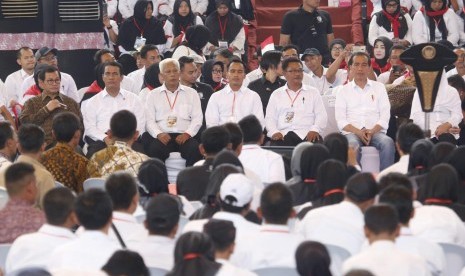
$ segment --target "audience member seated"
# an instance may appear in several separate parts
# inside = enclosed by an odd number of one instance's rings
[[[453,69],[447,70],[447,67],[445,68],[447,71],[446,75],[449,78],[455,74],[459,75],[462,79],[465,74],[465,48],[460,47],[453,49],[454,52],[457,56],[457,58],[453,65]]]
[[[34,175],[34,167],[29,164],[18,162],[7,168],[4,178],[9,199],[4,208],[0,210],[0,221],[2,221],[2,226],[0,229],[0,243],[12,243],[18,237],[24,234],[36,232],[45,222],[44,214],[33,206],[36,201],[38,190],[36,183],[36,178]]]
[[[301,161],[302,152],[308,147],[312,146],[313,144],[309,142],[303,142],[294,147],[294,148],[292,152],[290,167],[292,175],[292,178],[287,181],[286,184],[287,186],[302,182],[300,181],[303,181],[301,174],[302,174],[300,165],[302,160]]]
[[[147,97],[148,95],[152,90],[162,86],[163,82],[163,78],[161,74],[158,62],[149,66],[146,70],[144,76],[144,84],[142,89],[139,94],[139,98],[142,103],[146,103]]]
[[[15,131],[9,122],[0,122],[0,176],[4,176],[4,171],[11,165],[15,158],[17,153],[18,137]],[[0,177],[0,187],[5,187],[5,182],[4,177]]]
[[[71,269],[75,272],[88,273],[92,273],[101,269],[104,264],[108,261],[115,251],[121,248],[118,243],[114,241],[107,235],[112,223],[112,204],[110,196],[104,191],[97,189],[91,189],[79,195],[76,201],[74,208],[76,214],[79,222],[85,229],[76,239],[67,243],[57,247],[52,253],[48,265],[49,269]]]
[[[373,57],[371,60],[371,66],[376,76],[389,71],[392,65],[388,62],[389,58],[389,51],[393,45],[391,40],[384,36],[380,36],[374,40],[373,51]]]
[[[146,44],[141,48],[140,53],[141,60],[144,65],[141,69],[131,72],[128,76],[133,82],[133,86],[130,91],[138,95],[143,88],[144,80],[144,76],[148,67],[155,63],[160,62],[159,49],[155,45],[151,44]]]
[[[46,147],[49,148],[53,146],[56,142],[52,134],[52,124],[54,116],[60,113],[68,111],[77,115],[82,122],[82,117],[78,103],[73,99],[65,95],[60,93],[61,76],[59,70],[52,66],[47,66],[38,73],[38,81],[39,85],[42,89],[42,94],[34,97],[27,101],[19,118],[22,124],[32,123],[42,127],[46,135],[45,139]]]
[[[168,188],[169,183],[167,170],[165,164],[161,160],[154,158],[150,158],[142,163],[139,169],[137,177],[139,184],[138,188],[140,196],[140,203],[145,210],[151,198],[163,193],[168,193],[169,189]]]
[[[296,262],[297,270],[300,276],[314,275],[325,276],[332,276],[330,269],[330,265],[331,261],[329,253],[324,245],[318,242],[312,241],[305,241],[300,244],[297,249],[295,253],[295,258]],[[360,276],[365,276],[363,275],[357,275]]]
[[[378,276],[399,275],[412,275],[410,276],[430,275],[425,260],[417,256],[406,253],[396,248],[395,241],[400,231],[399,219],[396,210],[391,205],[376,205],[367,209],[364,218],[365,223],[364,230],[366,236],[370,244],[370,246],[360,253],[351,257],[344,262],[342,270],[344,274],[353,269],[365,269],[373,273]]]
[[[112,62],[116,61],[115,57],[113,52],[107,49],[101,49],[96,52],[94,56],[94,61],[96,65],[101,64],[108,62]],[[131,89],[133,88],[134,84],[133,80],[127,76],[123,75],[123,79],[121,83],[121,87],[126,90],[136,93],[140,91],[132,91]],[[100,74],[102,78],[103,76],[103,72],[101,72]],[[102,89],[103,91],[104,85],[104,84],[103,83]]]
[[[101,269],[110,276],[129,275],[150,276],[150,272],[145,263],[142,257],[137,253],[132,251],[126,250],[118,250],[112,255],[108,261]]]
[[[77,193],[83,192],[83,182],[89,177],[87,169],[88,160],[83,156],[75,152],[75,149],[79,144],[81,136],[81,122],[77,116],[70,112],[62,112],[53,117],[52,132],[54,137],[57,141],[57,144],[52,148],[44,152],[40,158],[40,161],[47,170],[53,175],[54,179]]]
[[[403,46],[398,44],[394,44],[389,50],[389,56],[388,61],[390,65],[390,70],[380,74],[377,76],[376,81],[380,82],[384,84],[391,84],[398,78],[406,72],[406,65],[400,61],[400,56],[407,48]],[[386,89],[389,90],[389,85]]]
[[[208,60],[202,65],[201,74],[201,82],[205,83],[211,86],[214,92],[216,92],[221,90],[227,85],[222,82],[222,76],[225,69],[223,62],[219,61],[212,60]]]
[[[416,141],[411,148],[409,160],[408,171],[407,175],[412,182],[418,189],[417,194],[420,194],[420,188],[424,183],[426,179],[426,174],[429,170],[428,164],[430,155],[434,145],[431,141],[422,139]]]
[[[458,147],[452,152],[447,161],[447,163],[454,167],[459,177],[459,182],[457,194],[457,202],[461,204],[465,204],[465,193],[464,188],[465,190],[465,161],[462,156],[465,156],[465,147]]]
[[[198,25],[192,25],[187,28],[185,32],[185,40],[181,42],[179,46],[175,49],[173,53],[172,58],[180,60],[179,59],[184,56],[188,56],[193,57],[191,56],[196,55],[201,59],[199,60],[205,61],[205,58],[203,52],[204,47],[206,46],[210,38],[210,30],[206,27],[202,25],[196,24]],[[193,2],[191,0],[191,5]]]
[[[145,155],[134,150],[131,147],[139,135],[139,133],[136,128],[137,124],[136,116],[128,110],[121,110],[112,115],[110,122],[110,128],[105,139],[109,139],[114,143],[95,153],[89,161],[87,168],[90,177],[104,178],[116,171],[126,171],[136,178],[140,165],[149,158]]]
[[[16,239],[11,246],[6,262],[6,271],[7,273],[28,267],[46,267],[50,259],[52,251],[57,247],[71,241],[76,237],[71,230],[78,222],[74,210],[74,205],[75,197],[69,188],[56,188],[49,191],[44,198],[44,210],[46,219],[46,223],[40,227],[37,232],[23,235]]]
[[[330,154],[330,158],[338,160],[346,164],[347,168],[347,177],[349,177],[356,173],[360,171],[360,166],[357,161],[355,148],[349,146],[347,138],[343,134],[339,133],[332,133],[327,135],[324,140],[324,144],[328,149]]]
[[[310,211],[306,215],[299,225],[300,231],[306,239],[320,242],[324,244],[329,244],[339,246],[349,251],[351,255],[357,254],[360,250],[365,239],[363,227],[363,214],[367,208],[373,205],[375,197],[378,191],[377,184],[372,175],[368,173],[360,173],[353,176],[348,180],[344,193],[344,201],[338,204],[321,207]]]
[[[103,80],[103,73],[104,67],[102,63],[98,64],[94,67],[94,75],[95,79],[91,84],[86,90],[83,95],[81,99],[81,100],[80,104],[82,108],[84,102],[89,99],[93,97],[102,91],[105,87],[105,83]]]

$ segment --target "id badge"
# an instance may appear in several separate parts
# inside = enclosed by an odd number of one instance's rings
[[[218,43],[219,44],[219,48],[228,48],[228,42],[223,40],[219,40]]]
[[[286,111],[286,113],[284,119],[284,123],[288,124],[293,122],[294,116],[295,115],[294,111]]]
[[[177,122],[177,116],[173,115],[169,115],[167,119],[167,127],[170,128],[174,128],[176,126]]]
[[[141,36],[140,37],[136,37],[135,44],[134,43],[134,48],[138,51],[140,51],[143,46],[145,46],[146,42],[146,38],[145,38]]]

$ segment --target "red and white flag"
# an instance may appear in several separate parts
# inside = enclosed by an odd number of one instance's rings
[[[271,50],[275,50],[273,36],[269,36],[260,44],[261,48],[261,51],[262,55],[266,52]]]

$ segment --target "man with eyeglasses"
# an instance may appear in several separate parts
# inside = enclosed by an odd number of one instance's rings
[[[138,95],[141,90],[144,83],[144,76],[147,68],[151,65],[160,61],[159,52],[157,46],[151,44],[147,44],[142,47],[140,52],[141,58],[144,65],[141,69],[131,72],[128,76],[134,82],[133,87],[131,91]]]
[[[343,86],[341,92],[336,94],[335,111],[335,117],[339,129],[347,138],[350,146],[357,149],[357,158],[360,163],[360,146],[371,146],[376,147],[379,152],[380,162],[380,170],[383,170],[394,163],[395,146],[393,140],[385,134],[389,125],[390,111],[390,103],[385,86],[381,83],[367,79],[370,71],[370,59],[369,55],[363,52],[355,52],[350,58],[348,64],[349,68],[355,78]]]
[[[61,82],[61,75],[56,67],[48,65],[38,72],[38,86],[42,89],[42,93],[27,100],[21,113],[19,119],[22,124],[31,123],[42,127],[45,133],[45,143],[47,149],[53,146],[56,142],[56,140],[52,133],[52,126],[54,116],[60,113],[68,111],[73,113],[78,116],[82,123],[82,116],[80,110],[79,105],[76,101],[60,92]]]
[[[271,146],[295,146],[304,141],[315,142],[323,141],[320,134],[327,125],[327,114],[322,99],[318,90],[302,83],[303,77],[303,66],[301,61],[294,56],[284,60],[282,64],[282,69],[288,83],[274,92],[270,98],[266,111],[266,124],[267,134],[271,139]]]
[[[36,65],[43,64],[49,65],[54,67],[58,70],[58,60],[57,56],[58,54],[58,50],[54,48],[50,48],[45,46],[41,48],[35,53]],[[72,76],[68,74],[63,72],[59,72],[61,76],[61,81],[59,89],[60,92],[78,102],[80,101],[78,94],[76,85],[74,80]],[[25,93],[34,83],[34,79],[32,75],[31,75],[22,82],[19,98],[22,105],[28,98],[23,99]]]

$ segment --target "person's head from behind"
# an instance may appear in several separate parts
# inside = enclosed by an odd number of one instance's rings
[[[321,163],[330,158],[329,152],[325,145],[319,144],[315,144],[311,146],[304,149],[301,156],[301,161],[300,163],[302,180],[307,183],[315,183],[316,181],[318,167],[319,167]]]
[[[260,206],[258,210],[258,214],[262,216],[266,224],[272,224],[287,225],[288,219],[295,216],[295,212],[293,208],[293,199],[292,192],[284,184],[280,183],[274,183],[267,186],[263,191],[261,195],[260,202]]]
[[[330,154],[330,158],[338,160],[346,164],[348,160],[348,151],[349,147],[347,138],[342,134],[340,133],[331,133],[324,138],[324,144],[327,148],[328,149]]]
[[[200,25],[189,26],[186,31],[186,40],[189,47],[197,53],[201,53],[201,50],[205,47],[208,42],[210,38],[210,30],[205,26],[200,24]]]
[[[405,188],[410,191],[411,197],[412,200],[416,200],[417,196],[417,192],[416,192],[418,188],[415,182],[410,181],[410,180],[406,175],[399,173],[393,172],[383,176],[379,181],[378,189],[380,193],[384,190],[392,186],[401,186]]]
[[[240,126],[238,124],[230,122],[223,125],[227,130],[229,133],[231,145],[231,149],[235,152],[238,157],[242,151],[242,147],[244,142],[244,138],[243,133]]]
[[[7,155],[9,159],[13,159],[11,158],[16,154],[18,143],[18,137],[10,123],[5,121],[6,122],[0,122],[0,151]]]
[[[324,202],[329,204],[333,203],[337,203],[343,200],[344,196],[344,188],[347,181],[347,166],[340,161],[333,159],[329,159],[323,162],[322,162],[317,171],[316,183],[317,191],[317,197],[323,198]]]
[[[429,169],[430,168],[434,167],[434,166],[447,161],[449,157],[452,153],[456,147],[454,144],[446,142],[440,142],[436,144],[432,148],[428,164]]]
[[[135,115],[131,112],[127,110],[121,110],[112,115],[110,122],[110,136],[113,140],[125,142],[131,144],[136,140],[139,135],[137,128],[137,120]]]
[[[426,179],[425,192],[425,197],[424,204],[442,204],[449,205],[456,201],[457,201],[457,197],[458,189],[460,183],[458,175],[455,169],[451,165],[447,164],[441,164],[434,166],[428,174]]]
[[[61,226],[66,228],[70,228],[77,224],[77,220],[76,216],[74,212],[74,203],[76,198],[70,189],[64,187],[60,187],[49,190],[45,195],[43,201],[43,209],[45,213],[46,219],[48,224],[56,226]]]
[[[385,189],[380,193],[379,199],[379,203],[388,204],[392,205],[397,211],[400,223],[405,226],[408,226],[410,220],[414,214],[414,209],[413,204],[412,195],[411,191],[404,187],[396,185],[392,185]]]
[[[419,175],[424,173],[428,170],[428,166],[430,155],[434,145],[429,139],[420,139],[413,143],[410,151],[409,160],[409,166],[408,168],[409,174],[415,175]]]
[[[18,131],[19,148],[20,154],[36,154],[42,152],[45,148],[45,134],[42,128],[37,125],[33,124],[22,124]]]
[[[257,117],[254,115],[248,115],[240,120],[238,124],[242,131],[243,135],[243,140],[244,144],[256,144],[261,145],[263,142],[264,137],[263,133],[263,129],[261,124]]]
[[[180,215],[180,208],[178,202],[171,195],[167,194],[161,194],[152,198],[149,203],[146,209],[146,219],[144,223],[145,226],[149,232],[150,235],[155,235],[166,236],[173,239],[177,231]]]
[[[462,102],[465,98],[465,81],[462,76],[456,74],[449,77],[448,80],[449,85],[453,87],[458,91],[461,100]],[[462,68],[464,63],[464,62],[462,59],[461,65],[462,63]]]
[[[297,270],[300,276],[331,276],[330,266],[331,260],[329,253],[326,248],[322,243],[314,241],[305,241],[300,244],[296,250],[295,255]]]
[[[205,192],[205,196],[202,200],[202,202],[212,205],[217,203],[217,197],[219,193],[221,185],[226,177],[231,174],[236,173],[243,173],[241,168],[231,164],[222,164],[215,167],[212,171],[210,175],[207,187]]]
[[[216,126],[205,129],[201,136],[201,143],[199,146],[200,153],[205,156],[214,156],[222,150],[230,146],[230,136],[228,131],[222,126]]]
[[[374,200],[378,192],[378,187],[375,179],[372,174],[368,173],[358,173],[349,178],[346,185],[345,190],[345,199],[357,205],[363,212],[374,203]]]
[[[465,158],[464,160],[465,152],[465,147],[462,146],[455,149],[454,150],[450,155],[448,159],[447,163],[454,167],[459,176],[460,180],[465,183]]]
[[[138,188],[136,183],[136,179],[128,173],[124,172],[115,172],[108,177],[105,182],[105,189],[109,195],[112,201],[114,211],[118,211],[133,214],[138,206],[139,199]]]
[[[150,276],[150,273],[142,257],[139,253],[128,250],[119,250],[114,253],[102,268],[102,270],[110,276],[119,276],[123,275],[128,276]]]
[[[222,210],[226,212],[234,213],[244,215],[248,212],[253,195],[253,184],[245,175],[241,174],[231,174],[226,177],[221,185],[220,190],[220,205]]]
[[[54,116],[52,124],[52,135],[56,138],[57,142],[66,143],[70,143],[74,146],[78,145],[80,140],[81,132],[80,128],[81,126],[79,118],[74,113],[68,112],[63,112]]]
[[[374,274],[367,270],[361,269],[353,269],[346,273],[344,276],[375,276]]]
[[[229,257],[234,251],[235,242],[236,234],[236,229],[234,225],[231,221],[216,219],[211,219],[204,225],[203,232],[210,237],[213,243],[216,253],[216,254],[220,254],[224,256],[225,254]]]
[[[74,208],[75,211],[80,224],[87,230],[98,230],[107,233],[109,228],[111,224],[113,205],[110,197],[105,191],[98,189],[90,189],[79,195],[75,203]]]
[[[142,185],[147,189],[140,189],[139,191],[141,195],[150,197],[159,194],[164,193],[168,193],[168,185],[169,183],[167,171],[165,164],[160,160],[155,158],[151,158],[143,162],[139,168],[138,176],[137,177],[141,185]]]
[[[366,236],[370,244],[376,241],[381,240],[386,240],[395,241],[395,238],[399,235],[400,229],[398,213],[396,209],[392,206],[388,204],[379,204],[371,206],[367,209],[364,215],[365,226],[364,227],[365,236]]]
[[[35,170],[33,166],[29,164],[21,162],[13,164],[6,169],[5,174],[5,185],[9,198],[17,198],[25,200],[31,204],[35,202],[38,191],[36,183],[36,178],[34,174]]]
[[[423,139],[425,138],[423,132],[419,126],[413,123],[408,123],[401,125],[398,130],[396,136],[397,136],[396,143],[397,151],[402,155],[409,154],[412,146],[417,140]]]

